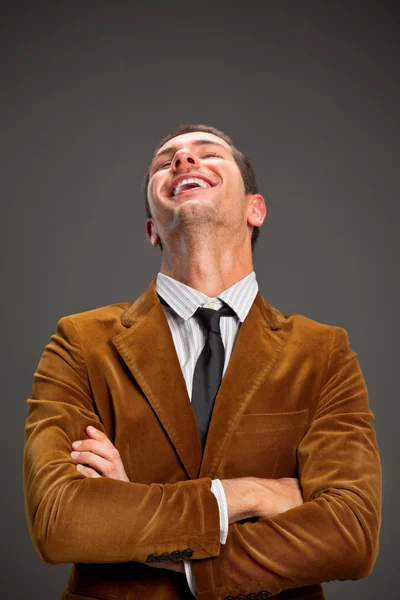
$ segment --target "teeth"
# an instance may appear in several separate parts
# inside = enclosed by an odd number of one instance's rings
[[[184,185],[196,183],[201,187],[204,188],[212,187],[202,179],[198,178],[187,178],[189,179],[184,179],[179,182],[175,187],[173,191],[173,196],[176,196],[179,192],[182,186]]]

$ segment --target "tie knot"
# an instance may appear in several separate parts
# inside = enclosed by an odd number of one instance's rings
[[[206,329],[208,333],[213,332],[219,334],[221,334],[219,325],[221,316],[231,316],[236,314],[228,305],[224,305],[218,310],[199,307],[195,313],[199,318],[199,319]]]

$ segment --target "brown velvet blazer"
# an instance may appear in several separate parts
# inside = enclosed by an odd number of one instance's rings
[[[62,600],[193,599],[183,574],[149,567],[148,556],[184,552],[191,557],[199,600],[235,598],[324,599],[321,582],[362,578],[370,574],[378,553],[381,518],[381,465],[365,381],[345,329],[318,323],[299,314],[282,314],[258,294],[241,328],[215,403],[205,450],[202,457],[195,418],[168,324],[155,289],[155,278],[138,301],[111,305],[62,318],[43,353],[35,373],[26,424],[23,472],[26,514],[34,547],[43,561],[53,564],[74,563]],[[299,477],[304,503],[275,517],[249,519],[230,525],[226,546],[221,546],[218,504],[210,486],[213,478],[233,478],[247,476],[266,478]],[[70,455],[72,441],[86,438],[85,429],[90,423],[105,432],[119,451],[130,483],[108,478],[87,478],[78,472]]]

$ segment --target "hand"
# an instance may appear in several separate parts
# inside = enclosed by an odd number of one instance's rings
[[[298,478],[291,478],[287,477],[276,479],[267,479],[252,477],[248,478],[253,481],[257,493],[259,497],[259,504],[254,516],[261,517],[267,517],[271,518],[286,511],[303,504],[303,499],[300,484]]]
[[[268,479],[253,477],[244,477],[221,480],[225,492],[228,509],[228,515],[229,525],[240,520],[255,517],[272,517],[286,511],[303,503],[303,500],[298,479],[293,478]]]
[[[119,452],[104,433],[91,426],[87,426],[86,432],[90,439],[73,441],[72,446],[74,451],[70,453],[71,457],[79,463],[76,466],[77,470],[85,476],[94,478],[103,476],[124,481],[129,482]]]

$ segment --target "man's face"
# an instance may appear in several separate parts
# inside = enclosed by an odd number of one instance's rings
[[[234,159],[231,148],[224,140],[215,135],[201,132],[192,132],[172,138],[157,151],[150,166],[150,175],[147,193],[151,212],[153,218],[147,220],[147,233],[154,245],[164,240],[165,236],[183,226],[196,226],[200,231],[202,222],[209,221],[220,222],[227,226],[231,225],[236,228],[241,225],[246,228],[246,208],[247,204],[242,177],[239,168]]]

